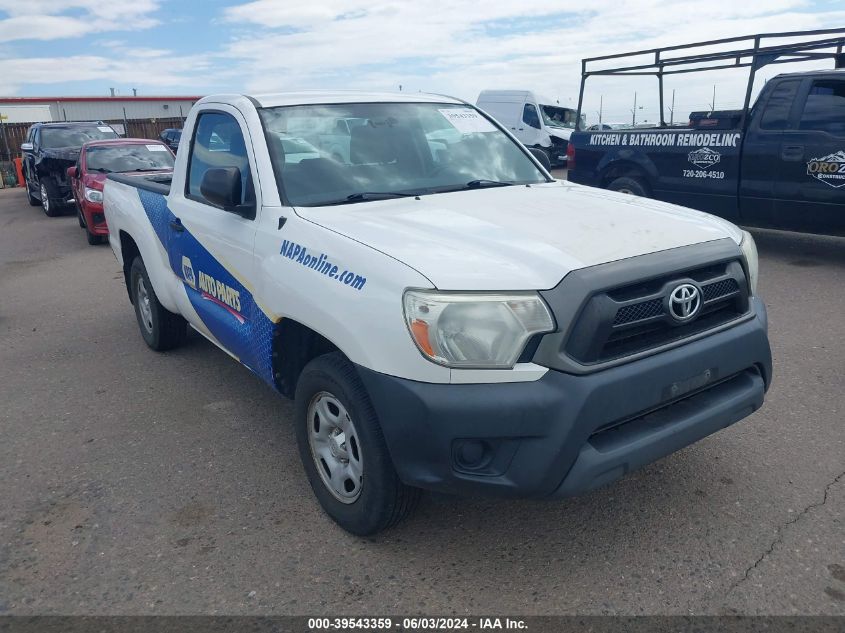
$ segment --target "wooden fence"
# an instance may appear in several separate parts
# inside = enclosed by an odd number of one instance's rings
[[[121,120],[108,120],[104,123],[115,124],[125,124],[127,137],[156,139],[162,130],[169,128],[182,128],[182,118],[176,117],[171,118],[141,119],[130,119],[125,122]],[[24,140],[31,123],[12,123],[1,126],[5,132],[5,138],[0,129],[0,161],[8,161],[20,156],[20,147]]]

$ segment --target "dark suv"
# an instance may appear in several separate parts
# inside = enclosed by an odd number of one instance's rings
[[[64,206],[73,202],[71,186],[67,176],[67,168],[75,165],[82,145],[88,141],[106,139],[118,138],[118,134],[108,124],[86,122],[82,123],[70,122],[61,123],[37,123],[30,127],[21,148],[24,173],[29,203],[33,206],[42,206],[46,215],[51,217],[59,214]]]
[[[166,144],[175,154],[177,152],[182,133],[182,129],[169,128],[162,131],[159,136],[159,140]]]

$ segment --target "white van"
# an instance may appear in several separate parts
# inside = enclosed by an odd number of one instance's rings
[[[576,110],[559,106],[552,100],[527,90],[483,90],[477,99],[477,106],[496,119],[516,136],[525,146],[543,149],[548,154],[552,167],[565,167],[567,158],[566,153],[569,138],[575,127],[577,116]]]

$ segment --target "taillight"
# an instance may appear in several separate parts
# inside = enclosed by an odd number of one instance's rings
[[[567,147],[566,155],[567,157],[567,169],[571,170],[575,168],[575,149],[574,145],[570,142]]]

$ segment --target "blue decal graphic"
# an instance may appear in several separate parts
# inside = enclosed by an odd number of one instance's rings
[[[163,195],[138,188],[140,200],[154,230],[169,256],[171,269],[184,283],[187,296],[204,325],[223,347],[264,380],[275,387],[272,368],[272,346],[274,323],[256,303],[251,292],[242,284],[186,229],[179,232],[171,230],[170,223],[176,220]]]

